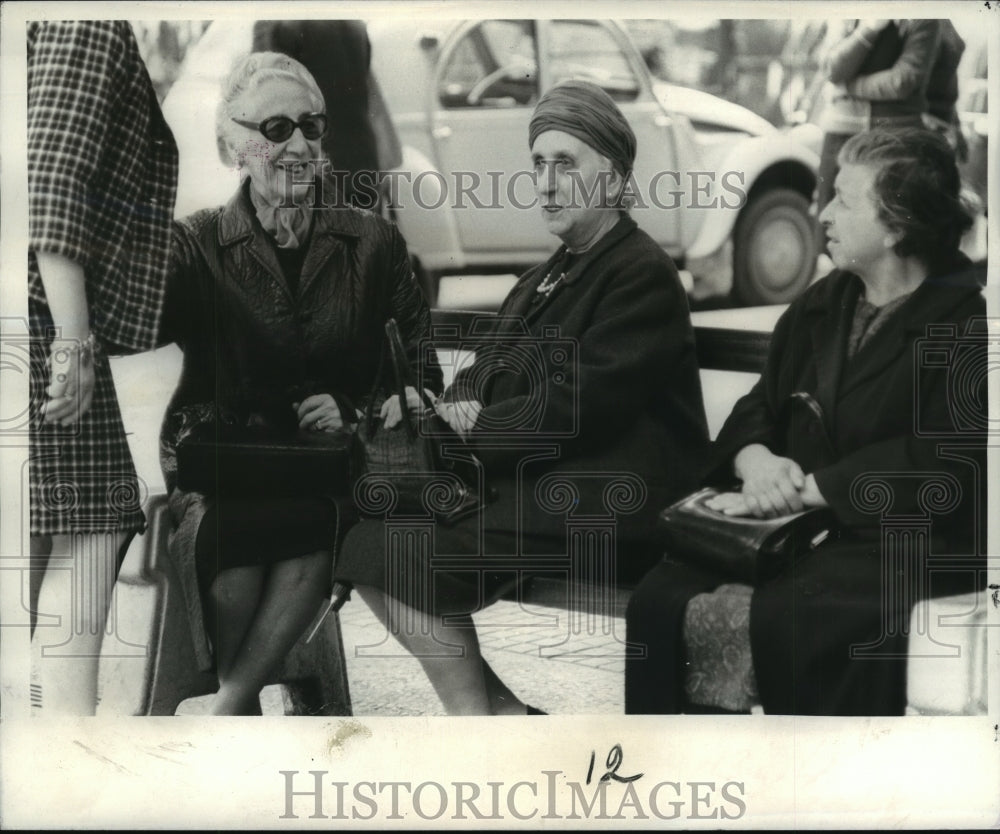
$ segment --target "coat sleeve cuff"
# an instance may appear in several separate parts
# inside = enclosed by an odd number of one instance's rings
[[[857,474],[840,464],[835,464],[812,472],[819,491],[840,522],[850,526],[870,525],[876,521],[872,513],[861,513],[851,497],[851,487]]]

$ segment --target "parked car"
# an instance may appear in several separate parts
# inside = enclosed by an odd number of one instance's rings
[[[815,277],[816,237],[810,206],[819,157],[745,108],[699,91],[654,81],[622,25],[607,20],[455,20],[379,19],[368,22],[375,71],[404,148],[402,165],[391,179],[391,213],[403,232],[428,295],[433,299],[442,274],[515,272],[546,258],[555,246],[535,210],[526,132],[533,106],[543,92],[565,78],[582,78],[599,84],[617,101],[638,136],[633,192],[638,200],[632,216],[691,275],[693,298],[731,293],[742,304],[786,303]],[[249,46],[252,21],[214,23],[193,50],[164,107],[182,152],[178,214],[224,200],[235,187],[235,172],[224,170],[205,149],[214,147],[213,118],[219,81],[238,53]]]

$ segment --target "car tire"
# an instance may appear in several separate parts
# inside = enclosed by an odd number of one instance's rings
[[[771,190],[753,198],[738,219],[734,235],[733,294],[735,301],[742,306],[788,303],[798,296],[814,277],[818,252],[816,225],[810,213],[810,204],[807,198],[796,190],[780,188]]]

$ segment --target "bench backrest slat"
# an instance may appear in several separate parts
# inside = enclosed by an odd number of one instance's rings
[[[695,326],[696,349],[699,367],[703,369],[760,373],[765,363],[771,334],[769,332],[720,327]],[[442,348],[456,347],[464,340],[468,339],[475,321],[477,335],[483,335],[483,327],[494,314],[478,311],[433,309],[432,314],[435,347]]]

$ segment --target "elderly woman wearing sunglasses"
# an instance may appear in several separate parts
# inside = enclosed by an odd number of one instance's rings
[[[161,432],[161,460],[178,529],[171,542],[175,561],[194,560],[199,587],[187,593],[195,613],[203,601],[220,687],[211,711],[218,714],[260,714],[259,691],[307,626],[329,588],[332,548],[346,524],[326,497],[203,495],[176,487],[176,443],[191,426],[222,412],[274,414],[304,430],[333,432],[356,417],[348,412],[372,390],[387,318],[397,319],[413,363],[417,360],[418,341],[429,332],[430,313],[413,275],[405,245],[395,228],[372,213],[351,208],[329,208],[331,183],[324,183],[321,139],[328,127],[322,95],[308,70],[288,56],[265,52],[243,58],[225,81],[216,121],[219,146],[245,175],[237,192],[224,207],[196,213],[176,224],[161,341],[177,341],[184,353],[184,368]],[[388,426],[399,420],[398,399],[389,399],[381,409]],[[422,369],[432,388],[440,386],[440,367]]]

